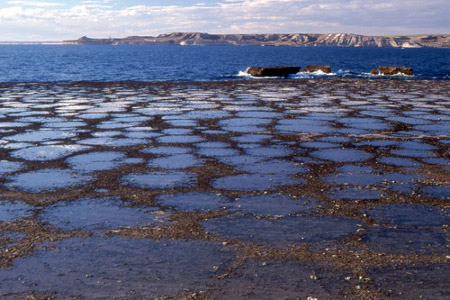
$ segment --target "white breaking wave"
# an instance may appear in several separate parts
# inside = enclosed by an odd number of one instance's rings
[[[379,74],[365,73],[363,71],[362,75],[364,76],[375,77],[404,77],[411,78],[415,76],[413,75],[408,75],[400,72],[392,75]]]
[[[241,77],[254,77],[252,76],[245,71],[239,71],[238,75],[236,76]]]
[[[317,76],[334,76],[338,74],[336,73],[327,73],[320,70],[312,72],[304,72],[302,71],[296,74],[296,75],[305,74]]]

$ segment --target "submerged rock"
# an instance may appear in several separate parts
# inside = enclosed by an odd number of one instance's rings
[[[252,67],[248,68],[246,72],[251,75],[257,77],[282,76],[286,76],[290,74],[295,74],[299,72],[300,71],[300,67],[296,66],[274,66],[272,67]]]
[[[371,70],[371,74],[378,75],[394,75],[398,74],[413,75],[413,71],[412,68],[406,67],[383,66],[382,66],[377,67],[379,68],[375,68]]]
[[[320,71],[326,73],[331,73],[331,66],[323,65],[310,65],[306,67],[301,71],[304,72],[315,72]]]

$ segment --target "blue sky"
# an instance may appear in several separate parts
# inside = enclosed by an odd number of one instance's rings
[[[75,39],[84,35],[91,37],[123,37],[133,35],[157,35],[161,33],[177,31],[191,31],[215,33],[354,33],[372,35],[427,34],[450,34],[450,0],[444,0],[223,0],[64,0],[7,0],[0,2],[0,41],[17,40],[23,41],[42,40],[54,41],[68,39]]]

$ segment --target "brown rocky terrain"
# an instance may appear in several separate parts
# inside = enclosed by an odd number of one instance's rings
[[[286,34],[213,34],[193,32],[176,32],[172,33],[161,34],[155,37],[151,36],[131,36],[123,38],[95,39],[84,36],[76,40],[71,40],[63,41],[64,44],[73,44],[80,45],[101,44],[108,45],[131,44],[172,45],[235,45],[242,46],[249,45],[272,46],[328,46],[351,47],[398,47],[409,48],[413,47],[417,48],[422,47],[442,47],[446,48],[450,47],[450,35],[445,34],[437,35],[420,35],[398,36],[367,36],[355,34],[340,33],[334,34],[304,34],[300,33]]]

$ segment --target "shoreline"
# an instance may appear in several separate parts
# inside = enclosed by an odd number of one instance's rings
[[[327,77],[305,78],[290,78],[284,79],[268,78],[270,79],[262,78],[240,79],[206,80],[178,80],[159,80],[120,80],[116,81],[88,80],[64,81],[0,81],[0,85],[26,85],[24,84],[36,85],[40,84],[45,85],[59,84],[60,85],[96,85],[109,84],[113,85],[122,84],[126,85],[153,84],[220,84],[261,84],[268,83],[266,84],[280,83],[293,84],[305,82],[324,81],[334,82],[338,83],[343,82],[372,82],[383,81],[420,83],[421,82],[443,82],[450,81],[450,79],[415,79],[414,76],[393,76],[375,75],[371,78],[332,78]]]
[[[256,298],[387,298],[438,298],[448,294],[448,224],[450,117],[450,87],[447,82],[426,80],[327,79],[196,82],[46,82],[0,83],[0,295],[4,297],[103,297]]]

